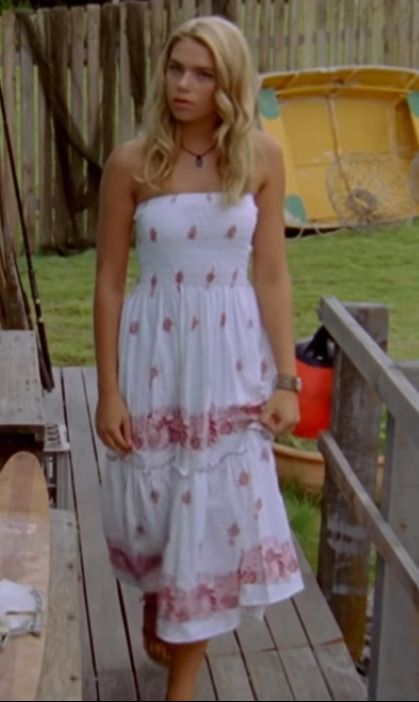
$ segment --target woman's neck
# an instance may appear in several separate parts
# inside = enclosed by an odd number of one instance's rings
[[[179,125],[178,134],[179,143],[184,146],[190,149],[198,152],[203,151],[210,147],[214,142],[214,125],[204,124],[200,123],[184,124]]]

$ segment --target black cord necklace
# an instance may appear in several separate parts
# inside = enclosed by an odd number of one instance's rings
[[[204,152],[200,154],[193,151],[187,148],[181,144],[180,147],[181,149],[189,154],[195,158],[195,165],[198,167],[202,167],[203,163],[203,158],[207,155],[215,148],[216,144],[214,144],[208,149]]]

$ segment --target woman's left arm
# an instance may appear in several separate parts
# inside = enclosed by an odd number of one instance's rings
[[[262,321],[269,338],[278,374],[295,376],[296,372],[293,329],[293,317],[291,283],[286,257],[283,212],[284,208],[285,174],[281,147],[271,138],[264,134],[261,139],[261,150],[264,154],[263,162],[265,163],[263,182],[257,194],[257,203],[259,212],[257,225],[254,237],[253,260],[253,282],[261,313]],[[299,420],[298,397],[294,391],[282,389],[275,391],[264,407],[261,418],[262,422],[276,437],[291,430]]]

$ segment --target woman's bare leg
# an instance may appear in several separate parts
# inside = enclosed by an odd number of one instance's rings
[[[188,702],[192,701],[194,697],[195,688],[199,670],[204,658],[208,642],[206,641],[188,643],[171,645],[171,658],[169,672],[169,679],[166,700],[173,702],[177,701]]]

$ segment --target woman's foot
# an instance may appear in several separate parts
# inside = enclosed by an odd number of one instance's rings
[[[157,615],[158,601],[156,593],[145,593],[143,603],[143,638],[145,651],[150,658],[161,665],[168,667],[171,661],[171,648],[169,644],[158,637],[156,631]]]

